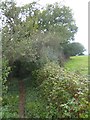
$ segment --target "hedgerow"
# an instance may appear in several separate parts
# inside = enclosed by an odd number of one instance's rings
[[[48,113],[47,117],[57,117],[61,118],[65,117],[76,118],[83,117],[87,118],[88,116],[89,105],[88,102],[88,80],[87,78],[76,73],[70,72],[62,68],[57,64],[52,62],[48,63],[44,66],[44,67],[39,70],[35,72],[37,77],[36,82],[40,91],[41,97],[47,102],[47,106],[46,106]]]

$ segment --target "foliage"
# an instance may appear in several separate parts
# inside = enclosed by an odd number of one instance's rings
[[[7,90],[8,88],[6,82],[7,84],[8,73],[9,75],[10,69],[10,68],[8,64],[8,60],[5,58],[3,58],[2,61],[2,78],[0,79],[2,82],[2,94],[3,98],[2,96],[2,101],[1,100],[0,102],[2,102],[2,107],[1,106],[2,110],[2,114],[3,112],[3,111],[6,106],[5,105],[7,104],[6,100],[7,102],[7,97],[6,93],[7,95]]]
[[[2,86],[3,90],[3,94],[5,94],[7,90],[7,88],[6,84],[9,73],[10,72],[10,68],[8,64],[8,60],[7,60],[4,58],[3,57],[2,64],[2,82],[3,88]]]
[[[40,15],[39,22],[40,20],[39,25],[41,30],[50,31],[54,31],[54,35],[55,33],[57,37],[58,36],[62,37],[62,43],[65,42],[69,41],[73,39],[74,39],[74,34],[76,33],[77,29],[76,24],[75,26],[75,21],[74,21],[72,12],[70,8],[65,6],[61,6],[57,3],[53,4],[51,4],[47,5],[45,9],[44,9]]]
[[[10,118],[8,119],[13,118],[18,118],[19,117],[18,112],[18,96],[13,95],[15,96],[13,96],[9,94],[7,94],[7,98],[4,100],[2,112],[2,118],[6,118],[4,119]]]
[[[70,43],[64,46],[64,53],[69,56],[83,55],[83,53],[85,50],[84,46],[80,43],[76,42],[71,42],[73,43]]]
[[[42,93],[42,98],[47,101],[47,108],[49,116],[55,116],[60,118],[64,117],[68,117],[72,118],[76,117],[77,118],[82,116],[87,117],[88,117],[88,113],[87,112],[89,108],[88,107],[88,101],[87,97],[88,93],[88,80],[86,78],[75,73],[71,73],[67,71],[62,68],[60,68],[57,64],[53,63],[48,63],[50,64],[46,64],[38,73],[38,78],[37,78],[39,83],[41,83],[40,85],[41,95]],[[56,110],[56,112],[53,112],[53,110]]]
[[[55,117],[53,118],[60,117],[58,118],[65,117],[71,117],[69,118],[78,117],[83,117],[87,118],[87,112],[89,108],[88,105],[87,94],[88,96],[87,84],[88,82],[86,78],[80,74],[69,72],[60,67],[58,63],[63,64],[64,60],[64,55],[74,55],[81,54],[84,50],[81,44],[75,43],[71,43],[74,39],[74,35],[77,31],[77,27],[73,18],[72,10],[68,7],[64,6],[61,6],[57,3],[53,5],[51,4],[40,10],[41,5],[37,7],[38,4],[35,2],[19,7],[12,1],[6,1],[0,3],[0,9],[2,16],[2,49],[3,55],[6,59],[3,62],[3,91],[4,98],[3,99],[3,117],[5,118],[14,117],[18,117],[18,111],[17,107],[18,100],[18,96],[14,94],[14,95],[11,94],[12,90],[16,84],[14,80],[12,85],[8,86],[10,91],[8,91],[11,95],[6,95],[7,91],[7,86],[6,87],[7,79],[8,75],[10,71],[10,67],[7,66],[10,65],[12,70],[12,73],[17,76],[19,75],[21,79],[29,77],[30,85],[32,85],[38,89],[34,90],[29,88],[27,96],[25,113],[27,117],[39,117],[37,118],[43,117],[50,118]],[[37,90],[38,90],[38,97],[41,93],[41,98],[37,97]],[[30,88],[31,86],[27,83]],[[31,79],[33,84],[31,84]],[[13,113],[11,116],[11,111]],[[16,89],[18,91],[17,86]],[[33,100],[32,98],[33,95]]]
[[[18,60],[20,61],[24,60],[25,61],[34,61],[39,60],[43,62],[43,63],[47,61],[45,61],[44,56],[46,56],[46,60],[48,58],[51,60],[57,60],[63,57],[62,47],[62,43],[67,43],[73,39],[74,39],[74,35],[77,31],[77,27],[73,18],[72,12],[70,8],[65,6],[63,6],[63,7],[58,4],[53,5],[49,5],[45,8],[41,10],[40,11],[40,6],[36,7],[38,3],[34,2],[29,4],[21,7],[15,6],[17,5],[13,2],[11,1],[1,2],[1,6],[0,8],[3,15],[2,22],[3,26],[2,31],[2,36],[3,54],[6,56],[10,63],[11,64]],[[53,58],[51,54],[55,54]],[[44,51],[44,53],[41,52]]]
[[[11,64],[15,61],[19,59],[20,61],[20,59],[24,60],[22,59],[27,59],[28,57],[32,58],[30,60],[34,59],[35,57],[34,53],[33,55],[34,50],[31,45],[31,40],[30,36],[27,35],[28,32],[30,32],[30,34],[34,34],[30,31],[32,31],[32,28],[28,28],[29,24],[31,27],[31,21],[27,20],[29,21],[24,21],[22,20],[23,14],[27,15],[25,14],[27,13],[23,13],[24,8],[22,6],[21,8],[16,6],[17,5],[13,2],[8,2],[8,1],[6,2],[2,2],[1,10],[3,15],[3,19],[5,20],[2,20],[2,24],[5,24],[3,25],[2,34],[2,47],[3,45],[2,49],[3,53],[7,58]],[[33,23],[32,26],[33,28]],[[21,18],[20,16],[21,14]]]
[[[26,97],[25,112],[25,117],[28,118],[46,118],[47,111],[46,110],[45,105],[46,105],[44,101],[42,100],[44,99],[40,99],[39,90],[38,92],[37,88],[30,86],[32,87],[29,87],[26,91]],[[30,83],[29,80],[28,83]]]
[[[80,87],[81,89],[83,85],[84,87],[82,93],[85,89],[86,84],[86,78],[85,80],[83,75],[82,77],[80,73],[80,77],[78,74],[72,73],[65,71],[65,74],[64,74],[64,68],[60,68],[57,63],[49,63],[44,67],[40,69],[41,70],[35,73],[37,73],[37,77],[39,76],[40,80],[39,78],[37,82],[38,84],[38,89],[34,88],[33,90],[33,87],[31,83],[31,80],[33,83],[33,79],[29,77],[28,80],[29,81],[25,80],[25,85],[28,85],[24,87],[26,88],[26,94],[25,111],[25,117],[28,118],[52,118],[52,117],[56,119],[56,117],[65,117],[72,116],[72,118],[76,117],[73,115],[75,113],[76,116],[76,113],[75,111],[78,110],[79,112],[79,109],[82,110],[79,117],[83,118],[87,118],[89,107],[89,106],[86,105],[88,100],[86,100],[87,98],[87,93],[83,94],[84,95],[79,95],[78,100],[78,102],[77,103],[74,97],[72,97],[72,92],[70,93],[68,93],[69,89],[68,90],[64,90],[62,95],[62,91],[59,91],[64,89],[62,88],[67,88],[64,86],[67,86],[67,82],[72,83],[73,83],[74,85],[75,81],[74,80],[77,80],[76,81],[80,80],[80,82],[78,83],[77,84],[79,84],[79,89]],[[10,86],[9,89],[8,99],[7,106],[5,106],[3,112],[4,110],[4,117],[7,118],[11,117],[13,118],[17,118],[18,116],[18,109],[17,111],[18,105],[18,100],[17,95],[15,95],[18,90],[18,83],[16,86],[16,81],[18,81],[19,80],[14,80]],[[66,76],[69,80],[65,83],[64,81],[63,84],[59,83],[59,80],[57,80],[61,75],[63,75],[63,80],[65,77]],[[62,113],[59,110],[58,112],[58,107],[61,107],[62,109]],[[53,100],[53,97],[55,97],[58,96],[58,99]],[[72,112],[68,112],[68,110],[72,110],[71,109],[75,110]],[[76,55],[77,59],[83,58],[81,56],[77,57]],[[61,95],[57,94],[54,95],[54,93],[55,93],[59,92]],[[61,71],[63,71],[63,74],[62,72],[59,73],[58,70],[59,72],[58,68]],[[77,85],[75,84],[75,91],[77,87],[78,89]],[[52,79],[52,75],[55,80],[53,81]],[[61,102],[63,102],[64,103],[60,105],[62,106],[59,106]],[[65,99],[65,102],[64,100],[62,101],[61,98]],[[51,78],[47,80],[48,76]],[[53,88],[55,88],[55,92],[53,91]],[[71,92],[74,89],[70,89]],[[41,95],[42,95],[40,99],[39,96]],[[58,104],[58,105],[54,103],[57,102]],[[51,100],[50,102],[48,99],[48,98]],[[85,60],[84,63],[87,63]],[[72,79],[74,82],[69,82],[72,81]],[[80,103],[79,107],[78,104],[78,103]],[[81,83],[85,83],[85,85],[83,84]],[[10,114],[12,111],[12,115]],[[67,77],[68,75],[70,78]],[[60,88],[60,89],[57,88],[61,87]],[[88,88],[88,87],[86,88],[87,90]],[[44,73],[44,78],[43,76]],[[40,86],[41,84],[41,87],[39,87]],[[47,89],[46,91],[44,90]],[[80,99],[82,98],[83,100]],[[46,66],[46,70],[45,68]],[[43,70],[44,68],[44,72]],[[60,76],[58,75],[60,74]],[[46,75],[46,79],[45,77]],[[57,77],[58,76],[59,76],[58,78]],[[53,82],[53,84],[51,83]],[[56,84],[56,88],[55,86]],[[49,94],[48,92],[49,90]],[[45,95],[44,93],[45,91]],[[51,93],[51,97],[50,95]],[[64,95],[65,93],[65,97]],[[60,98],[60,102],[59,100]],[[85,108],[84,106],[85,104]],[[88,109],[86,108],[88,107]],[[62,114],[62,116],[60,115]],[[48,72],[48,75],[47,74]],[[73,74],[73,77],[72,76]],[[55,77],[56,75],[56,78]],[[82,81],[84,82],[81,82]]]
[[[6,94],[5,95],[3,104],[2,108],[3,106],[2,113],[2,117],[3,119],[7,119],[8,117],[8,119],[17,118],[19,117],[18,111],[19,99],[19,91],[18,84],[18,80],[17,80],[13,78],[12,80],[7,82],[8,89]]]

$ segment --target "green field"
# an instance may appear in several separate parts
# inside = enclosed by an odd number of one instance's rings
[[[70,57],[70,61],[69,59],[65,64],[65,68],[70,71],[73,72],[71,71],[79,73],[86,75],[88,74],[88,56],[73,56],[75,57]]]

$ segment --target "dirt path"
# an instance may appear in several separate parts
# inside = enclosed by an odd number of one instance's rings
[[[25,112],[24,114],[25,110],[25,88],[23,80],[19,80],[19,118],[24,118],[25,116]]]

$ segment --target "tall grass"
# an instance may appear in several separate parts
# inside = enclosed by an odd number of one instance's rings
[[[71,59],[69,60],[65,63],[65,68],[72,72],[73,71],[74,72],[81,73],[83,75],[88,75],[88,56],[74,56],[69,58]]]

